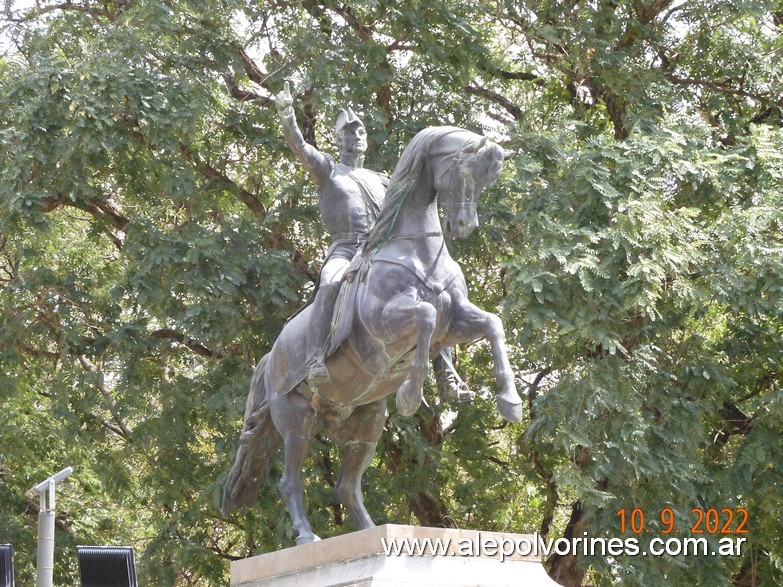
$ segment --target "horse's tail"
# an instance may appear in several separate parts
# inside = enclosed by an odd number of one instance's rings
[[[267,353],[258,363],[252,377],[246,407],[243,431],[240,437],[240,445],[232,468],[228,476],[223,494],[222,515],[227,515],[234,506],[251,506],[255,502],[259,488],[271,469],[272,461],[282,442],[282,438],[272,421],[265,383],[265,372],[269,356]]]

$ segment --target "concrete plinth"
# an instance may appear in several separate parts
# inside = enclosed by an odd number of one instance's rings
[[[230,586],[235,587],[346,587],[436,586],[471,586],[494,587],[518,585],[528,587],[558,587],[545,572],[536,550],[531,548],[533,536],[517,534],[391,525],[373,528],[232,562]],[[393,553],[398,546],[400,554]]]

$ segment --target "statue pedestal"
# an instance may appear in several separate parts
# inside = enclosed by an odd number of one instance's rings
[[[450,586],[493,586],[524,585],[528,587],[558,587],[548,576],[541,564],[539,550],[535,548],[533,536],[517,534],[391,525],[385,525],[232,562],[230,586],[235,587],[333,587]]]

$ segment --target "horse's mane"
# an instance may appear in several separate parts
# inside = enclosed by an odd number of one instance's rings
[[[470,136],[461,146],[464,151],[466,143],[471,143],[474,136],[476,146],[480,146],[486,139],[467,130],[450,126],[429,127],[417,133],[405,149],[391,177],[384,202],[375,224],[368,237],[363,249],[365,253],[374,251],[389,238],[400,209],[407,196],[415,190],[418,181],[431,146],[444,136],[454,133],[463,133]]]

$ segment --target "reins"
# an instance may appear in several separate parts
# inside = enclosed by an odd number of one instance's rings
[[[388,242],[402,240],[413,240],[421,238],[442,237],[443,233],[440,231],[429,232],[420,234],[400,235],[392,237],[387,238],[385,242]]]

